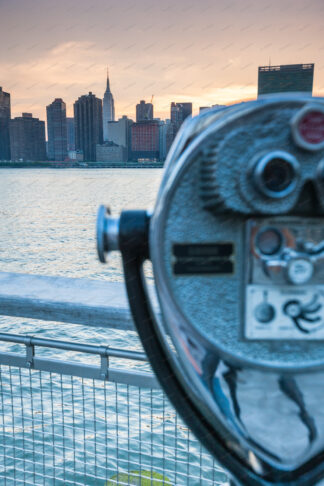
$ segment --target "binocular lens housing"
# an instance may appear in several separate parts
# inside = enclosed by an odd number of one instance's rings
[[[283,237],[281,233],[275,228],[269,227],[259,232],[256,238],[256,245],[261,254],[268,256],[271,256],[279,252],[282,247],[283,243]]]
[[[265,155],[256,164],[254,172],[254,178],[257,188],[265,195],[272,198],[281,198],[287,196],[296,188],[299,174],[299,165],[296,159],[291,154],[281,151],[276,151]]]

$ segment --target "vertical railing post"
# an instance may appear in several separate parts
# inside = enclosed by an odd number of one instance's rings
[[[105,350],[100,356],[101,362],[100,371],[100,375],[101,379],[106,380],[108,379],[109,362],[109,358],[108,353],[109,346],[108,345],[105,349]]]
[[[32,343],[32,338],[33,337],[29,338],[27,343],[25,344],[26,348],[26,363],[28,368],[32,368],[34,363],[35,350],[35,346]]]

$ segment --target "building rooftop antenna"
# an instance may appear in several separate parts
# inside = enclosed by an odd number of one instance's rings
[[[110,87],[109,74],[109,68],[107,64],[107,78],[106,87],[106,91],[110,92],[108,91],[110,91]]]

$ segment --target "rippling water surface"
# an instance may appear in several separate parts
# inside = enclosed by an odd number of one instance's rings
[[[102,170],[68,170],[32,169],[18,170],[0,170],[0,271],[119,281],[123,281],[120,256],[116,253],[110,256],[108,265],[104,266],[98,262],[95,246],[95,223],[98,206],[103,203],[110,205],[113,214],[118,214],[124,208],[143,209],[153,207],[163,171],[157,169],[127,170],[106,169]],[[75,422],[67,430],[80,430],[80,465],[85,465],[88,443],[90,456],[94,436],[107,433],[105,414],[111,414],[116,420],[128,418],[132,421],[137,413],[139,397],[135,394],[121,400],[122,392],[118,394],[119,404],[98,399],[95,405],[96,413],[101,417],[94,435],[85,435],[85,408],[90,413],[93,396],[93,385],[76,389],[72,393],[68,378],[64,378],[64,388],[59,376],[49,381],[43,379],[41,388],[35,384],[34,403],[28,397],[28,377],[22,381],[27,384],[21,388],[21,376],[16,370],[9,378],[6,372],[1,375],[1,390],[9,390],[3,403],[9,417],[14,409],[12,395],[16,396],[18,409],[21,415],[16,420],[16,424],[11,423],[12,430],[17,429],[14,442],[10,434],[6,437],[7,447],[12,447],[13,458],[5,457],[7,472],[4,476],[10,485],[18,481],[24,484],[43,484],[38,478],[42,478],[55,448],[40,451],[39,464],[27,461],[30,454],[36,454],[34,449],[23,455],[23,467],[18,471],[16,453],[18,441],[23,442],[20,450],[27,450],[28,439],[35,448],[35,434],[41,434],[39,445],[45,440],[52,444],[51,439],[44,429],[44,420],[37,423],[32,412],[39,408],[38,417],[42,416],[44,407],[49,421],[56,422],[60,434],[64,429],[62,410],[64,400],[74,400]],[[0,317],[1,332],[38,335],[43,337],[141,350],[141,346],[135,333],[73,325],[5,317]],[[169,476],[174,483],[196,485],[221,481],[225,476],[213,469],[211,459],[207,458],[208,468],[205,472],[205,479],[200,478],[202,469],[199,465],[201,460],[199,444],[190,441],[185,426],[178,442],[183,459],[178,463],[180,477],[170,471]],[[60,448],[56,448],[57,464],[51,466],[57,480],[44,479],[44,484],[104,484],[93,479],[89,473],[79,477],[80,483],[75,480],[75,457],[65,453],[65,446],[69,451],[76,450],[72,431],[63,444],[63,455],[59,456]],[[148,415],[147,434],[130,429],[126,422],[122,433],[121,424],[115,423],[125,449],[122,453],[115,448],[109,464],[110,473],[122,470],[122,465],[117,463],[127,454],[129,468],[129,446],[135,451],[139,444],[152,443],[152,431],[148,431],[153,418]],[[161,419],[166,440],[173,444],[169,451],[169,464],[164,456],[156,462],[155,469],[167,470],[175,466],[174,455],[176,451],[173,438],[175,423],[174,413],[171,408],[166,418]],[[46,411],[47,404],[42,404],[42,393],[46,396],[54,391],[50,402],[61,399],[62,405]],[[64,352],[64,359],[80,359],[84,362],[93,362],[93,357]],[[38,354],[58,357],[56,350],[39,350]],[[144,389],[142,399],[149,404],[152,397]],[[129,433],[134,433],[136,446],[129,443]],[[24,352],[21,346],[10,346],[11,351]],[[139,367],[136,363],[126,362],[117,365]],[[116,438],[116,430],[109,439],[111,445]],[[30,477],[26,464],[34,465]],[[190,464],[196,469],[197,478],[189,469]],[[180,480],[182,473],[184,478],[191,474],[193,479]],[[29,383],[39,379],[29,375]],[[26,430],[27,422],[30,426],[30,438]],[[108,450],[101,443],[103,455]],[[27,394],[25,399],[20,396],[22,392]],[[162,412],[155,414],[158,421]],[[68,407],[65,420],[69,420]],[[151,450],[147,457],[153,458]],[[25,412],[21,413],[21,407],[25,407]]]
[[[110,254],[109,265],[101,265],[97,258],[95,243],[95,225],[98,206],[103,203],[110,206],[113,214],[118,214],[124,208],[143,209],[153,207],[163,170],[155,169],[133,169],[73,170],[30,169],[22,170],[9,169],[0,171],[0,271],[96,279],[123,282],[121,259],[118,253]],[[96,330],[80,326],[50,323],[38,323],[27,319],[19,321],[19,331],[43,334],[55,339],[72,337],[80,341],[92,341],[97,344],[107,342],[112,346],[125,345],[125,334],[118,331]],[[17,319],[0,318],[3,330],[17,332]],[[127,344],[138,347],[137,341],[130,332],[127,337]]]
[[[110,205],[113,213],[117,214],[124,208],[143,209],[153,207],[162,173],[160,169],[129,170],[125,169],[83,170],[69,170],[31,169],[19,170],[9,169],[0,171],[0,216],[1,220],[0,239],[0,254],[1,270],[6,271],[104,279],[122,281],[121,268],[119,258],[115,256],[110,259],[111,265],[104,267],[98,263],[95,249],[95,222],[98,206],[103,203]]]

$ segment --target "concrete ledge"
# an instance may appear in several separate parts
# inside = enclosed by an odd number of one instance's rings
[[[8,273],[0,273],[0,315],[20,317],[76,324],[81,324],[89,326],[113,328],[124,330],[134,330],[134,326],[128,303],[125,287],[123,283],[98,281],[89,279],[79,279]]]

